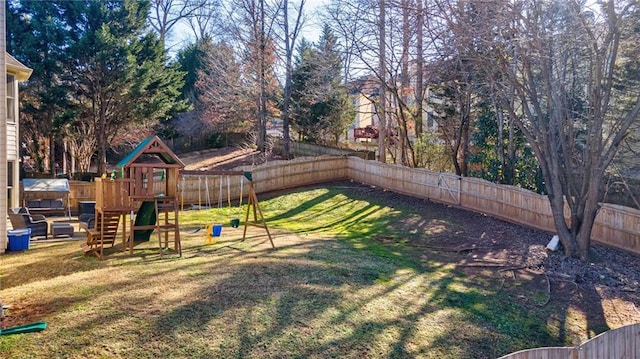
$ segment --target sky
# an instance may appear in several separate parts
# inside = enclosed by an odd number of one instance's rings
[[[319,38],[321,33],[322,28],[317,16],[315,14],[319,9],[319,8],[327,3],[327,0],[308,0],[305,4],[306,11],[307,17],[307,24],[303,31],[303,36],[308,40],[312,42],[316,42]]]
[[[304,10],[307,15],[307,22],[302,32],[302,36],[310,42],[317,42],[321,33],[321,27],[316,13],[320,7],[328,2],[330,0],[306,0]],[[172,31],[167,39],[167,45],[169,48],[169,53],[172,55],[188,44],[194,42],[194,37],[190,28],[186,23],[179,23]],[[291,3],[298,3],[295,0]]]

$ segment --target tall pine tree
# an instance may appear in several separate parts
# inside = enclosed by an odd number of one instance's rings
[[[342,62],[338,51],[337,38],[326,24],[319,42],[315,47],[303,39],[298,49],[298,54],[292,79],[293,123],[302,140],[318,143],[337,143],[355,114],[349,94],[341,76],[342,70]]]
[[[63,72],[64,52],[71,40],[66,24],[65,16],[71,12],[74,3],[70,2],[28,1],[9,1],[7,5],[6,19],[7,23],[7,50],[19,60],[34,70],[29,82],[21,91],[21,106],[20,119],[22,140],[30,157],[34,159],[37,171],[42,172],[54,169],[50,162],[54,157],[48,155],[54,152],[53,146],[59,129],[56,125],[62,122],[54,120],[71,107],[68,101],[69,95],[68,90],[59,79]]]

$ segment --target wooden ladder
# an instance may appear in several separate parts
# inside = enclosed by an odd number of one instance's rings
[[[105,244],[109,244],[113,245],[115,241],[120,220],[122,213],[120,212],[114,212],[106,211],[104,212],[98,212],[94,228],[87,231],[87,241],[81,245],[85,253],[92,253],[102,260],[104,253],[104,248]]]
[[[164,250],[169,248],[169,234],[173,232],[174,238],[174,251],[182,257],[182,253],[179,226],[179,218],[177,197],[160,197],[156,196],[154,199],[156,218],[155,230],[158,234],[160,254],[162,256]],[[163,233],[164,235],[164,244],[163,241]]]

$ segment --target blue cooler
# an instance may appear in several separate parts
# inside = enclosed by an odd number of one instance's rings
[[[14,229],[8,231],[8,244],[7,251],[21,251],[29,249],[31,231],[30,227],[26,229]]]

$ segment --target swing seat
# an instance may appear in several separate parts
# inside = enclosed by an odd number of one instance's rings
[[[210,224],[206,226],[207,236],[205,242],[207,244],[215,244],[217,241],[217,237],[220,237],[222,229],[222,225],[218,225]]]

